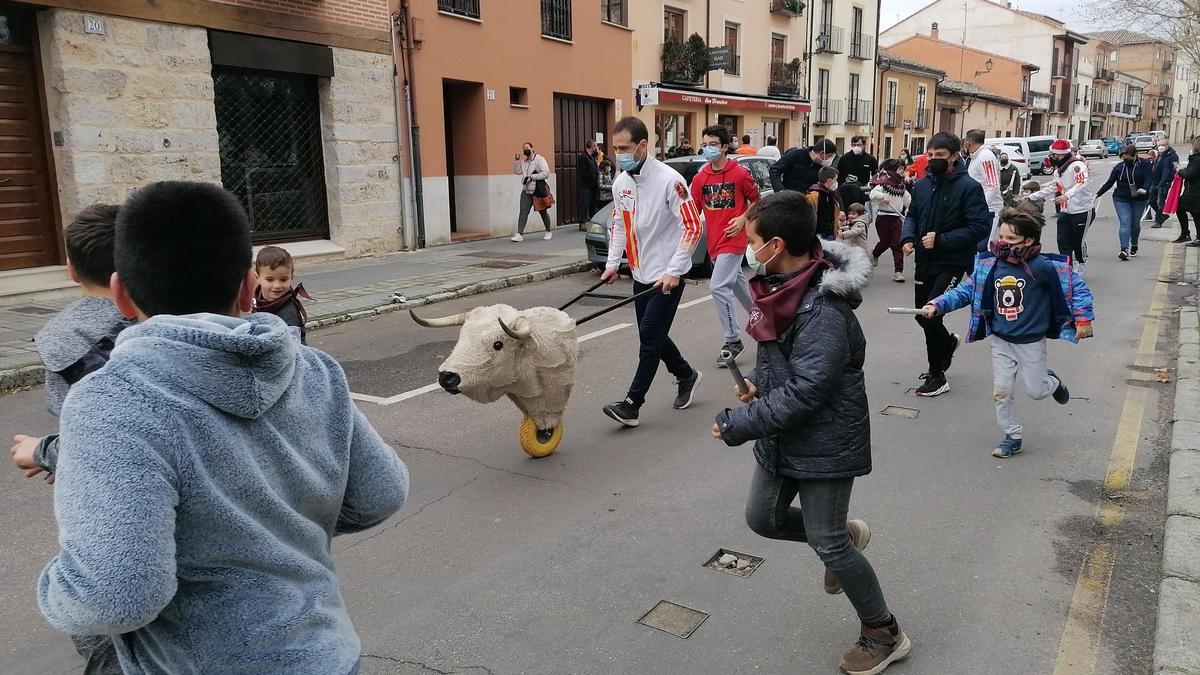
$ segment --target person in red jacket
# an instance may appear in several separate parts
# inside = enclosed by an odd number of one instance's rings
[[[759,195],[755,182],[748,169],[728,157],[732,140],[727,127],[716,125],[704,130],[701,149],[703,156],[710,161],[702,167],[690,184],[693,201],[701,206],[705,221],[708,254],[713,262],[710,290],[725,340],[724,349],[736,356],[743,351],[737,314],[734,304],[735,299],[748,314],[752,306],[748,282],[740,267],[747,250],[744,215],[751,204],[758,201]],[[718,356],[717,367],[725,367],[724,361]]]

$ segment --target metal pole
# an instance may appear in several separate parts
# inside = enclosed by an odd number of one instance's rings
[[[404,150],[402,142],[401,128],[403,123],[401,115],[399,99],[401,88],[399,80],[399,67],[397,62],[396,41],[396,23],[399,18],[399,13],[393,13],[389,18],[389,27],[393,72],[393,102],[395,121],[397,154],[396,159],[397,178],[399,194],[399,217],[400,223],[398,230],[400,237],[402,250],[410,250],[410,234],[407,224],[403,169]]]

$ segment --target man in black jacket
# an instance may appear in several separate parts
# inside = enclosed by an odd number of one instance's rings
[[[915,306],[922,307],[970,274],[978,247],[989,234],[993,220],[981,185],[967,174],[967,163],[958,158],[961,142],[957,136],[942,131],[933,137],[928,146],[929,163],[926,177],[916,183],[901,238],[906,256],[916,253]],[[925,334],[928,364],[924,382],[916,391],[917,395],[933,397],[950,390],[945,376],[959,343],[959,337],[947,331],[941,318],[916,317]]]
[[[839,192],[844,208],[848,208],[851,204],[862,203],[867,209],[868,215],[873,221],[873,205],[869,198],[871,179],[878,173],[879,167],[877,159],[866,152],[866,137],[859,135],[851,138],[851,151],[840,158],[837,166],[840,184]]]
[[[787,190],[806,192],[818,182],[817,174],[822,166],[831,166],[837,151],[835,143],[828,139],[823,139],[810,147],[790,149],[779,160],[771,166],[770,174],[774,192],[780,192]]]
[[[596,157],[597,147],[594,140],[588,139],[585,144],[585,150],[577,157],[577,180],[578,190],[577,221],[582,229],[598,209],[596,205],[598,200],[599,180],[599,171]]]

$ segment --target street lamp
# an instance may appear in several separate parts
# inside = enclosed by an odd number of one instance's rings
[[[975,76],[992,72],[994,64],[993,65],[993,61],[990,57],[984,64],[984,70],[980,71],[975,71]]]

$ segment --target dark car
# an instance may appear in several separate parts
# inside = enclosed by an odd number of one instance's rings
[[[613,216],[614,204],[608,203],[590,219],[585,241],[589,261],[603,266],[607,263],[608,253],[608,231]],[[730,155],[729,159],[746,167],[751,172],[761,197],[773,193],[769,171],[771,165],[776,160],[766,157],[747,155],[740,156]],[[665,163],[680,173],[689,184],[699,171],[708,162],[699,156],[667,159]],[[706,276],[711,274],[712,262],[707,253],[706,239],[703,235],[692,257],[692,276]],[[622,265],[628,264],[623,255]],[[701,217],[703,222],[704,215],[701,208]]]

